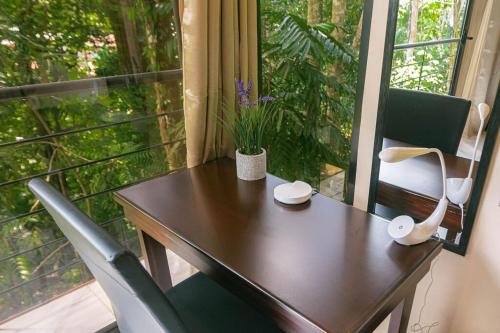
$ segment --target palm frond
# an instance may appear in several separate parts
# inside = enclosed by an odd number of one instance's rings
[[[277,39],[283,41],[280,45],[275,47],[282,50],[291,57],[297,57],[303,60],[309,57],[316,59],[322,59],[327,62],[340,61],[346,64],[350,64],[355,61],[355,57],[352,52],[345,47],[339,42],[329,35],[324,33],[324,26],[311,26],[302,18],[292,15],[286,15],[276,34]],[[270,52],[277,52],[273,48]]]

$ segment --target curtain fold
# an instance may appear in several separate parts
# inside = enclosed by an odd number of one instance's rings
[[[257,96],[258,57],[257,46],[257,5],[255,0],[201,0],[184,0],[179,2],[181,18],[183,49],[184,105],[185,126],[186,130],[187,164],[189,168],[219,157],[234,155],[232,139],[227,131],[222,127],[220,119],[224,119],[226,112],[233,112],[236,106],[236,97],[235,80],[240,79],[246,81],[253,80],[252,98]]]
[[[480,26],[464,85],[462,96],[472,101],[472,105],[468,120],[463,135],[464,138],[475,137],[478,130],[480,121],[477,112],[477,106],[481,103],[487,103],[492,108],[497,90],[500,73],[500,2],[492,0],[487,0],[483,15],[481,19]]]

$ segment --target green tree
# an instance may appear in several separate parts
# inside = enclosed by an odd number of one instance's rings
[[[329,1],[289,1],[285,2],[263,1],[263,11],[264,33],[266,37],[263,41],[264,93],[276,97],[275,126],[269,136],[269,166],[271,172],[289,180],[302,179],[319,188],[320,174],[326,164],[331,164],[347,170],[349,160],[354,98],[357,70],[357,51],[351,47],[358,27],[362,9],[362,2],[358,1],[342,4]],[[345,12],[337,12],[341,7]]]
[[[396,87],[419,90],[436,93],[447,94],[449,89],[455,63],[458,42],[398,50],[394,51],[391,85]],[[466,0],[455,0],[448,2],[433,0],[406,0],[400,1],[397,24],[396,37],[396,44],[402,44],[446,39],[459,37],[467,4]]]
[[[98,87],[94,90],[70,91],[24,98],[1,98],[0,103],[0,169],[0,233],[0,320],[48,299],[91,278],[84,265],[78,262],[78,256],[26,187],[27,179],[35,175],[42,175],[94,219],[124,243],[137,251],[134,229],[122,219],[122,212],[112,197],[111,189],[167,172],[170,168],[181,167],[184,147],[181,140],[167,150],[161,145],[163,130],[169,131],[167,140],[183,138],[182,112],[172,113],[176,123],[166,122],[168,127],[164,127],[166,117],[154,115],[180,109],[181,82],[142,84],[131,82],[123,87]],[[29,0],[0,0],[0,89],[19,86],[179,68],[179,39],[174,18],[176,10],[172,1],[125,1]],[[166,152],[178,154],[175,166]],[[82,129],[96,127],[87,131]]]

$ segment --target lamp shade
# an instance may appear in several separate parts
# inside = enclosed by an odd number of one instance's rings
[[[379,154],[379,157],[382,161],[390,163],[394,163],[398,162],[414,157],[427,154],[433,152],[437,154],[440,160],[442,172],[443,180],[443,198],[446,198],[446,169],[444,159],[442,153],[439,149],[434,148],[416,147],[391,147],[383,149]]]
[[[430,148],[416,147],[391,147],[382,150],[379,154],[379,158],[384,162],[393,163],[402,161],[406,159],[430,153],[432,151]]]
[[[488,105],[485,103],[480,103],[478,106],[478,111],[480,118],[481,121],[484,121],[487,117],[489,115],[490,109],[489,105]]]

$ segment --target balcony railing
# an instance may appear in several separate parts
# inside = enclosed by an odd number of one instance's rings
[[[442,94],[448,94],[452,89],[452,84],[454,77],[458,48],[461,42],[461,38],[449,38],[451,39],[437,40],[417,43],[401,44],[394,46],[391,80],[391,86],[397,88],[404,88]]]
[[[182,70],[165,71],[32,85],[0,89],[0,109],[3,124],[0,139],[0,228],[2,235],[0,246],[0,322],[60,295],[92,279],[84,264],[44,210],[27,189],[27,181],[37,177],[48,179],[78,206],[115,237],[136,253],[139,251],[134,228],[124,220],[121,208],[114,202],[112,193],[126,186],[167,173],[184,166],[185,147],[183,125],[183,111],[179,107],[182,76]]]

